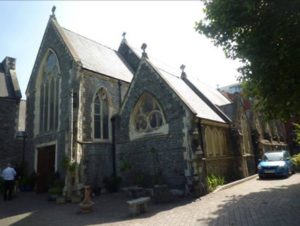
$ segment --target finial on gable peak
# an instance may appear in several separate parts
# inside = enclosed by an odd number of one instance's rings
[[[143,51],[142,54],[143,57],[147,57],[148,58],[146,51],[145,51],[147,47],[147,44],[145,43],[143,43],[141,47],[142,51]]]
[[[49,17],[56,19],[55,14],[56,7],[55,4],[52,8],[51,12],[52,12],[51,16]]]
[[[187,77],[185,71],[184,71],[186,66],[183,64],[180,66],[180,68],[182,72],[181,73],[181,77],[182,79],[186,79]]]
[[[125,43],[127,42],[126,37],[126,32],[123,32],[122,35],[122,43],[126,42]]]

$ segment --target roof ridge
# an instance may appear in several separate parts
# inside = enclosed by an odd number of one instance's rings
[[[109,49],[114,51],[117,52],[116,50],[108,46],[98,42],[94,40],[82,35],[78,33],[73,31],[61,26],[62,29],[72,33],[83,38],[87,40],[95,43]]]
[[[157,66],[154,64],[154,66],[162,71],[164,71],[164,72],[169,74],[170,75],[179,79],[181,79],[180,76],[178,76],[172,73],[161,67]],[[151,59],[150,60],[151,62]]]

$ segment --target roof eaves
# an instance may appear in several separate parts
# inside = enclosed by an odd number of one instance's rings
[[[226,122],[230,123],[231,121],[231,119],[216,105],[209,100],[200,90],[195,87],[193,83],[189,81],[187,77],[185,77],[182,79],[199,97],[210,107]]]

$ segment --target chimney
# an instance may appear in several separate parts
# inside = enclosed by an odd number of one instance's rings
[[[6,74],[7,74],[9,70],[15,70],[16,68],[16,59],[11,57],[7,57],[3,60],[2,64],[4,68]]]

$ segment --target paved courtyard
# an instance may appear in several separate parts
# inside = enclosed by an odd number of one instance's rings
[[[76,226],[87,225],[134,226],[155,226],[159,225],[168,226],[225,225],[248,225],[275,226],[279,225],[286,226],[300,225],[300,174],[298,173],[286,179],[277,179],[259,180],[255,178],[237,185],[197,199],[186,198],[177,200],[173,203],[160,205],[151,204],[148,213],[135,218],[128,217],[128,208],[126,202],[127,198],[121,193],[116,194],[104,195],[94,198],[95,205],[94,212],[87,214],[78,214],[79,209],[78,204],[69,204],[58,205],[52,202],[47,202],[47,195],[37,195],[33,193],[20,193],[14,200],[7,202],[0,201],[0,226],[13,225],[17,226],[30,225],[38,226],[57,225],[67,226],[72,225]]]

